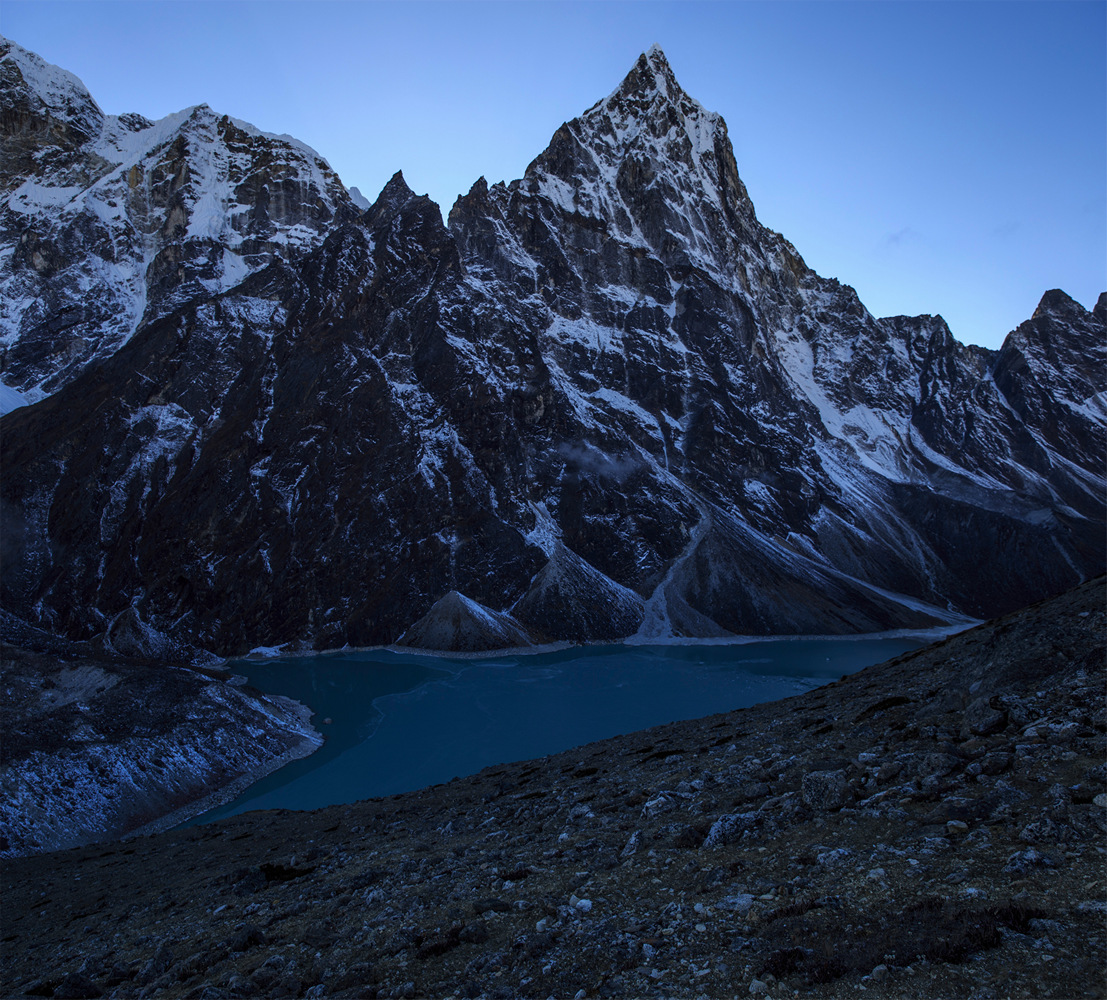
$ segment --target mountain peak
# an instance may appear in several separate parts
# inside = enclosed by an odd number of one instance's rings
[[[1051,313],[1056,313],[1064,315],[1074,313],[1079,314],[1085,312],[1082,306],[1061,289],[1050,289],[1045,292],[1034,312],[1032,318],[1036,318]]]
[[[414,197],[414,193],[407,183],[401,170],[397,170],[388,181],[378,197],[377,203],[383,205],[397,205],[402,204]]]
[[[672,69],[660,45],[654,44],[648,51],[640,55],[635,64],[617,88],[601,105],[608,106],[618,101],[635,100],[650,100],[657,95],[674,102],[687,97],[677,81]]]
[[[84,141],[98,133],[103,120],[102,112],[81,80],[73,74],[48,62],[35,53],[25,49],[6,37],[0,36],[0,89],[12,110],[4,132],[11,136],[27,125],[29,118],[46,118],[62,125],[65,130],[71,131],[76,142]]]
[[[653,73],[656,79],[663,80],[674,85],[680,89],[676,83],[675,76],[664,52],[659,44],[655,43],[639,58],[644,61]]]
[[[720,126],[726,131],[720,116],[707,110],[681,87],[662,49],[656,44],[640,55],[634,65],[616,89],[582,115],[582,120],[606,132],[611,127],[621,139],[644,126],[659,138],[675,125],[694,137],[693,144],[698,148],[705,140],[708,146],[714,146],[714,133]]]
[[[538,194],[563,211],[603,220],[626,239],[655,247],[663,260],[710,260],[733,221],[740,217],[752,226],[756,216],[739,177],[723,118],[703,107],[681,88],[663,51],[656,44],[640,56],[617,88],[604,99],[556,131],[547,149],[527,167],[526,177]]]

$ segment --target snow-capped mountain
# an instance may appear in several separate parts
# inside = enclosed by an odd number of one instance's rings
[[[288,136],[272,136],[200,104],[153,123],[139,115],[105,116],[79,79],[7,40],[0,40],[0,82],[6,106],[0,161],[0,337],[4,384],[37,398],[58,388],[94,361],[115,351],[141,326],[185,303],[227,290],[275,258],[290,259],[318,245],[329,228],[359,214],[337,176],[314,150]]]
[[[324,167],[305,189],[318,192],[312,226],[287,212],[256,256],[245,254],[253,202],[231,181],[188,189],[173,258],[250,261],[224,270],[185,267],[173,286],[150,279],[126,329],[85,317],[84,355],[69,361],[64,292],[14,307],[4,381],[17,388],[57,392],[3,418],[4,609],[48,631],[169,658],[192,646],[230,655],[257,646],[425,643],[435,635],[460,648],[557,639],[845,632],[928,625],[1004,611],[1103,572],[1107,297],[1091,312],[1055,290],[997,352],[958,344],[939,316],[872,318],[850,287],[814,274],[787,240],[761,226],[739,176],[724,122],[683,93],[660,49],[651,49],[610,96],[559,129],[520,181],[490,186],[481,178],[448,215],[395,176],[363,214]],[[70,80],[67,96],[26,113],[5,141],[33,147],[0,216],[2,245],[16,248],[29,223],[60,234],[68,216],[18,192],[55,189],[73,158],[91,157],[109,128],[83,109],[81,85],[54,70],[48,96]],[[209,111],[184,113],[213,124],[205,142],[175,137],[178,174],[190,180],[244,155]],[[70,290],[101,274],[105,253],[77,242],[63,269],[32,277],[14,249],[0,277]],[[255,145],[291,160],[300,146],[234,126]],[[56,152],[40,138],[65,113],[73,148]],[[82,205],[99,205],[98,181],[81,189]],[[315,234],[287,252],[297,225]],[[123,162],[103,177],[127,178]]]

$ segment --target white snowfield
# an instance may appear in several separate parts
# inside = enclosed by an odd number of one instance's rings
[[[26,395],[0,382],[0,416],[12,411],[23,406],[28,405],[31,401]]]

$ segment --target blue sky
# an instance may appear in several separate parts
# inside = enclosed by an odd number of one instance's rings
[[[660,42],[686,92],[726,118],[741,173],[763,223],[784,233],[816,271],[852,284],[874,314],[940,312],[961,340],[993,346],[1031,313],[1044,290],[1060,286],[1089,308],[1107,284],[1107,4],[1099,2],[876,3],[800,2],[385,3],[168,0],[164,2],[3,0],[0,32],[81,77],[106,113],[137,111],[153,119],[201,101],[268,131],[291,134],[314,146],[344,178],[372,199],[396,169],[445,208],[482,173],[490,182],[518,178],[559,126],[614,89],[641,51]]]

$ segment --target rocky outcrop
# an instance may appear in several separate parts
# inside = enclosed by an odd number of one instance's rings
[[[0,718],[4,734],[0,763],[3,796],[0,805],[0,856],[10,857],[54,851],[172,827],[237,795],[243,788],[291,760],[306,756],[322,745],[322,738],[309,723],[310,710],[291,700],[234,685],[226,675],[86,655],[37,653],[5,644],[0,649],[0,670],[5,692]]]
[[[452,590],[549,638],[850,632],[922,625],[997,614],[1072,585],[1103,569],[1107,319],[1054,290],[997,353],[959,344],[939,316],[873,318],[850,287],[814,274],[787,240],[761,226],[739,176],[724,122],[683,93],[660,49],[650,50],[610,96],[560,128],[521,179],[505,185],[478,181],[442,221],[438,206],[410,191],[399,172],[364,213],[346,211],[332,175],[311,173],[299,149],[198,109],[153,130],[185,138],[155,147],[180,179],[183,235],[155,252],[178,261],[248,259],[250,271],[217,280],[184,263],[163,289],[152,256],[144,287],[158,290],[125,335],[60,369],[49,359],[64,312],[42,285],[34,300],[11,298],[21,329],[35,323],[49,349],[33,382],[58,391],[3,418],[0,512],[4,528],[3,608],[31,625],[80,641],[103,635],[123,613],[138,632],[225,655],[293,642],[321,648],[392,643]],[[274,185],[256,172],[276,156],[313,194],[311,217],[241,209]],[[240,165],[216,228],[193,233],[203,157]],[[0,220],[0,237],[14,246],[31,215],[17,188]],[[65,259],[73,274],[98,273],[97,255],[85,246]],[[282,219],[306,237],[295,252],[279,252]],[[26,179],[27,191],[61,182],[54,172]],[[50,226],[65,224],[65,212],[41,209]]]
[[[636,634],[644,618],[643,600],[632,591],[616,584],[563,545],[558,545],[546,564],[533,580],[527,592],[512,609],[515,616],[538,634],[554,640],[610,640]]]
[[[479,651],[531,646],[534,641],[525,628],[509,614],[492,611],[456,592],[452,591],[432,606],[429,612],[415,623],[397,640],[396,645],[443,651]]]

